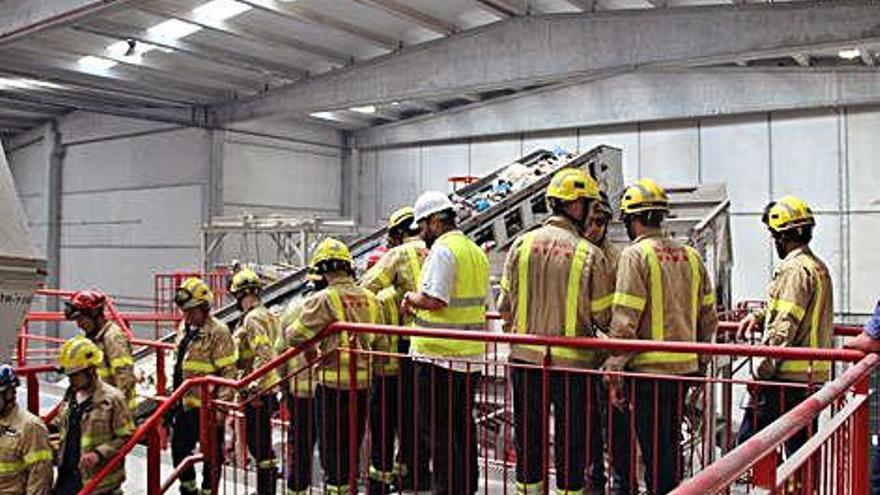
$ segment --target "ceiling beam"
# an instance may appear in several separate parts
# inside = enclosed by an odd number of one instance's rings
[[[864,64],[868,66],[872,66],[876,65],[876,59],[874,55],[871,51],[868,46],[864,45],[860,45],[857,47],[859,50],[860,56]]]
[[[654,8],[666,8],[668,5],[668,1],[666,0],[644,0]]]
[[[637,68],[682,67],[730,62],[778,53],[791,53],[821,47],[852,46],[853,40],[880,40],[880,3],[836,3],[793,2],[763,6],[682,8],[516,17],[442,40],[407,48],[396,54],[360,63],[348,68],[273,90],[257,98],[217,106],[220,122],[244,120],[280,113],[294,114],[338,108],[447,96],[560,81],[591,75],[619,73]]]
[[[3,112],[9,111],[14,112],[19,112],[23,114],[42,115],[50,116],[63,114],[67,112],[70,108],[60,108],[56,106],[47,104],[33,103],[10,98],[4,98],[0,97],[0,106]]]
[[[596,10],[597,4],[597,0],[564,0],[569,4],[582,10],[586,12],[592,12]]]
[[[311,10],[296,3],[288,3],[275,0],[236,0],[239,2],[260,10],[283,17],[307,22],[329,28],[370,42],[376,46],[393,52],[403,46],[403,42],[393,37],[346,22],[334,16]]]
[[[439,104],[418,100],[411,100],[404,102],[404,105],[420,110],[430,112],[437,112],[443,109]]]
[[[809,54],[803,53],[797,53],[792,56],[792,59],[800,66],[805,67],[809,67],[811,64],[811,58]]]
[[[118,24],[104,20],[97,20],[73,28],[77,30],[120,40],[134,39],[140,42],[149,43],[163,48],[181,52],[215,64],[226,64],[266,75],[272,74],[289,79],[300,79],[309,73],[304,69],[283,64],[268,58],[262,58],[252,54],[245,54],[224,48],[182,40],[173,40],[153,35],[148,31],[135,27]]]
[[[453,34],[459,31],[459,28],[454,24],[426,13],[397,0],[350,0],[354,2],[365,5],[381,10],[398,18],[418,25],[426,29],[445,36]]]
[[[505,1],[507,0],[472,0],[478,7],[498,17],[503,19],[515,16],[524,15],[527,13],[527,6],[525,1],[521,0]]]
[[[0,128],[22,130],[34,127],[42,123],[45,119],[20,119],[16,118],[0,117]]]
[[[303,41],[287,34],[281,36],[270,31],[244,27],[232,21],[212,19],[204,16],[195,15],[191,10],[184,7],[162,2],[138,3],[136,8],[154,15],[178,19],[227,36],[253,41],[258,43],[272,45],[278,48],[288,50],[293,49],[325,60],[330,63],[345,66],[354,60],[352,56],[314,44]]]
[[[418,117],[365,130],[356,135],[357,146],[363,149],[433,141],[459,140],[473,137],[604,126],[652,121],[696,118],[761,112],[871,104],[880,103],[880,70],[851,68],[838,70],[789,68],[769,69],[708,68],[699,69],[635,72],[593,81],[546,88],[522,95],[513,95],[432,115]]]
[[[5,0],[0,3],[0,45],[11,42],[46,29],[80,21],[86,18],[100,13],[111,7],[117,7],[131,0]]]

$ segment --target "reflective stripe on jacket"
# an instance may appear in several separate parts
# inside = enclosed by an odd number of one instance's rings
[[[316,380],[310,368],[306,353],[299,353],[287,361],[281,378],[287,381],[288,392],[295,397],[306,398],[313,397]],[[288,304],[281,316],[281,332],[275,346],[276,353],[280,354],[302,342],[301,338],[296,335],[293,325],[297,320],[301,312],[304,300],[300,299]]]
[[[414,322],[418,327],[471,330],[482,330],[485,326],[486,302],[489,292],[489,273],[488,258],[482,249],[460,231],[455,230],[445,233],[435,241],[435,246],[443,246],[451,252],[455,261],[455,269],[449,303],[446,307],[435,311],[417,310]],[[484,354],[485,346],[482,342],[422,337],[413,337],[411,347],[414,354],[439,357],[474,356]]]
[[[697,251],[655,231],[638,238],[621,252],[616,282],[610,336],[614,338],[632,338],[660,341],[705,342],[713,341],[717,326],[714,291],[705,266]],[[662,352],[644,352],[633,355],[628,367],[640,371],[677,374],[698,372],[699,362],[697,354]]]
[[[401,301],[396,290],[392,287],[387,287],[375,295],[379,306],[380,320],[381,324],[397,326],[400,325],[400,317],[399,308]],[[380,375],[391,376],[399,374],[400,368],[400,359],[396,357],[376,355],[375,359],[376,363],[374,367],[376,373]],[[400,338],[395,335],[378,335],[374,343],[374,349],[381,352],[394,354],[399,352],[398,346]]]
[[[135,426],[126,400],[121,391],[105,383],[99,378],[90,394],[91,407],[82,415],[80,444],[81,454],[95,452],[99,454],[100,461],[93,469],[80,469],[83,483],[88,483],[121,448],[134,432]],[[68,429],[68,403],[76,399],[73,390],[69,389],[55,420],[60,432],[59,454],[65,452],[64,444]],[[125,479],[124,459],[112,473],[103,479],[98,486],[96,494],[109,493],[121,486]],[[65,465],[78,465],[80,461],[76,460]]]
[[[13,404],[10,411],[0,419],[0,494],[33,495],[49,495],[53,483],[52,452],[50,448],[47,429],[40,418]]]
[[[315,336],[328,325],[337,321],[360,323],[379,323],[379,310],[375,295],[368,290],[357,286],[348,275],[328,278],[330,286],[309,296],[304,302],[298,318],[291,327],[294,346],[300,344]],[[317,368],[318,380],[322,385],[333,388],[347,388],[351,385],[352,371],[349,364],[355,359],[354,384],[357,388],[367,388],[371,380],[371,362],[373,358],[369,353],[354,353],[344,349],[355,349],[370,350],[374,339],[374,335],[361,333],[353,335],[344,331],[324,338],[318,344],[320,355],[320,362]],[[314,354],[314,350],[307,350],[306,355]]]
[[[258,305],[246,313],[242,323],[232,336],[236,345],[238,364],[241,378],[262,367],[276,357],[274,346],[278,333],[279,320],[264,305]],[[253,388],[265,390],[277,385],[280,380],[277,370],[274,369],[252,384]]]
[[[101,330],[92,340],[102,350],[104,357],[103,363],[97,370],[100,377],[108,384],[113,386],[122,391],[126,398],[130,409],[135,410],[137,405],[136,388],[136,380],[134,372],[134,361],[130,343],[127,335],[115,322],[107,321]]]
[[[378,295],[384,289],[392,286],[400,297],[408,292],[418,292],[422,266],[428,254],[425,244],[422,240],[416,238],[407,240],[404,244],[395,247],[386,252],[373,267],[364,274],[360,285]],[[405,325],[411,321],[404,321]]]
[[[506,315],[511,332],[550,336],[579,337],[594,336],[593,323],[608,326],[613,295],[613,276],[608,270],[608,263],[600,249],[584,239],[573,224],[565,218],[553,216],[540,228],[525,234],[515,241],[508,254],[501,284],[502,290],[498,305],[502,315]],[[595,351],[561,347],[551,350],[552,361],[564,364],[593,367],[599,364]],[[543,362],[547,346],[512,345],[510,357],[536,364]]]
[[[829,271],[825,264],[813,254],[807,246],[790,252],[774,271],[773,278],[767,289],[768,296],[767,309],[757,315],[764,324],[763,344],[788,347],[831,348],[833,333],[833,288]],[[819,382],[828,380],[830,376],[831,362],[825,361],[779,360],[763,359],[758,361],[755,372],[758,378],[766,379],[774,378],[804,382]]]
[[[231,333],[226,325],[211,315],[206,320],[197,337],[189,344],[182,367],[184,381],[190,378],[209,375],[214,375],[232,380],[236,380],[237,370],[236,364],[237,360],[236,349]],[[189,389],[183,399],[184,408],[189,409],[202,406],[199,387]],[[216,387],[215,397],[220,400],[231,402],[234,398],[234,390],[227,387]],[[185,321],[181,321],[178,330],[175,347],[179,349],[179,345],[185,334]],[[175,359],[181,359],[180,355]]]

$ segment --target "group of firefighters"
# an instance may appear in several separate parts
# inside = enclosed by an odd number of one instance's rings
[[[317,336],[334,321],[467,331],[484,330],[492,301],[488,258],[482,249],[458,229],[454,205],[444,193],[430,191],[390,216],[387,233],[388,248],[358,281],[350,249],[337,239],[324,239],[315,250],[309,266],[310,293],[277,317],[261,303],[262,280],[248,268],[235,273],[228,288],[243,314],[234,332],[210,313],[214,295],[204,281],[191,277],[178,288],[174,300],[184,314],[177,332],[173,387],[180,387],[187,379],[208,375],[239,380],[293,347],[303,349],[279,369],[271,370],[242,390],[217,386],[212,399],[244,402],[247,446],[256,463],[258,494],[275,495],[278,472],[270,422],[278,407],[278,389],[289,414],[287,495],[307,494],[312,482],[312,454],[317,444],[327,494],[346,493],[358,479],[358,447],[370,429],[369,493],[376,495],[408,490],[447,494],[477,493],[478,459],[475,396],[485,344],[479,340],[430,337],[430,330],[411,337],[343,331]],[[685,342],[714,342],[717,326],[715,291],[698,251],[667,235],[663,223],[670,213],[667,193],[650,179],[641,179],[623,191],[618,209],[631,243],[621,250],[607,238],[613,208],[594,178],[581,169],[565,168],[553,177],[545,195],[550,215],[542,225],[521,235],[511,246],[504,265],[497,305],[505,332],[565,338],[590,337]],[[666,494],[679,483],[682,473],[679,446],[687,381],[673,378],[705,375],[709,361],[706,355],[664,352],[604,352],[592,347],[516,344],[510,350],[516,458],[516,494],[544,494],[549,459],[544,444],[552,430],[557,494],[605,493],[606,480],[614,493],[635,493],[638,487],[630,438],[638,440],[649,493]],[[17,376],[8,365],[0,368],[0,494],[76,494],[119,449],[134,431],[135,381],[130,343],[119,326],[105,317],[105,295],[86,290],[68,301],[65,314],[85,333],[64,344],[59,364],[71,383],[54,424],[61,441],[50,448],[48,432],[40,419],[16,407]],[[832,347],[832,285],[827,266],[809,250],[815,219],[808,205],[791,195],[769,204],[763,215],[781,260],[768,287],[766,309],[747,317],[740,325],[740,338],[762,327],[765,345],[816,348]],[[220,407],[201,415],[203,395],[193,387],[166,418],[175,466],[185,462],[199,442],[201,420],[213,417],[215,455],[205,459],[201,485],[192,466],[179,473],[182,495],[216,492],[220,470],[209,461],[222,459],[225,417]],[[744,417],[741,441],[805,399],[807,388],[765,386],[750,389],[752,408]],[[755,378],[777,382],[820,383],[830,378],[828,362],[762,359],[752,367]],[[120,493],[126,470],[121,462],[93,493]],[[805,442],[806,430],[787,442],[789,453]]]

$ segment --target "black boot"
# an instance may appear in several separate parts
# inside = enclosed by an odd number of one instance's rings
[[[275,468],[258,468],[257,473],[257,493],[260,495],[275,495],[277,487],[276,486],[277,472]]]

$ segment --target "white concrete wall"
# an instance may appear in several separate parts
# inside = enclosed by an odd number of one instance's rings
[[[876,156],[880,155],[880,108],[804,111],[578,129],[489,139],[477,137],[461,142],[373,150],[361,152],[359,199],[360,221],[378,225],[394,206],[413,201],[418,192],[430,188],[452,191],[446,179],[452,175],[469,174],[478,175],[540,147],[585,151],[601,143],[623,148],[625,180],[630,181],[640,176],[651,176],[667,185],[725,182],[732,200],[732,218],[735,264],[733,287],[735,300],[761,298],[775,259],[759,215],[769,199],[790,193],[804,197],[819,214],[813,249],[827,262],[834,275],[836,312],[861,320],[880,295],[880,279],[872,275],[880,262],[880,250],[876,249],[876,233],[880,228],[880,176],[877,172]]]

